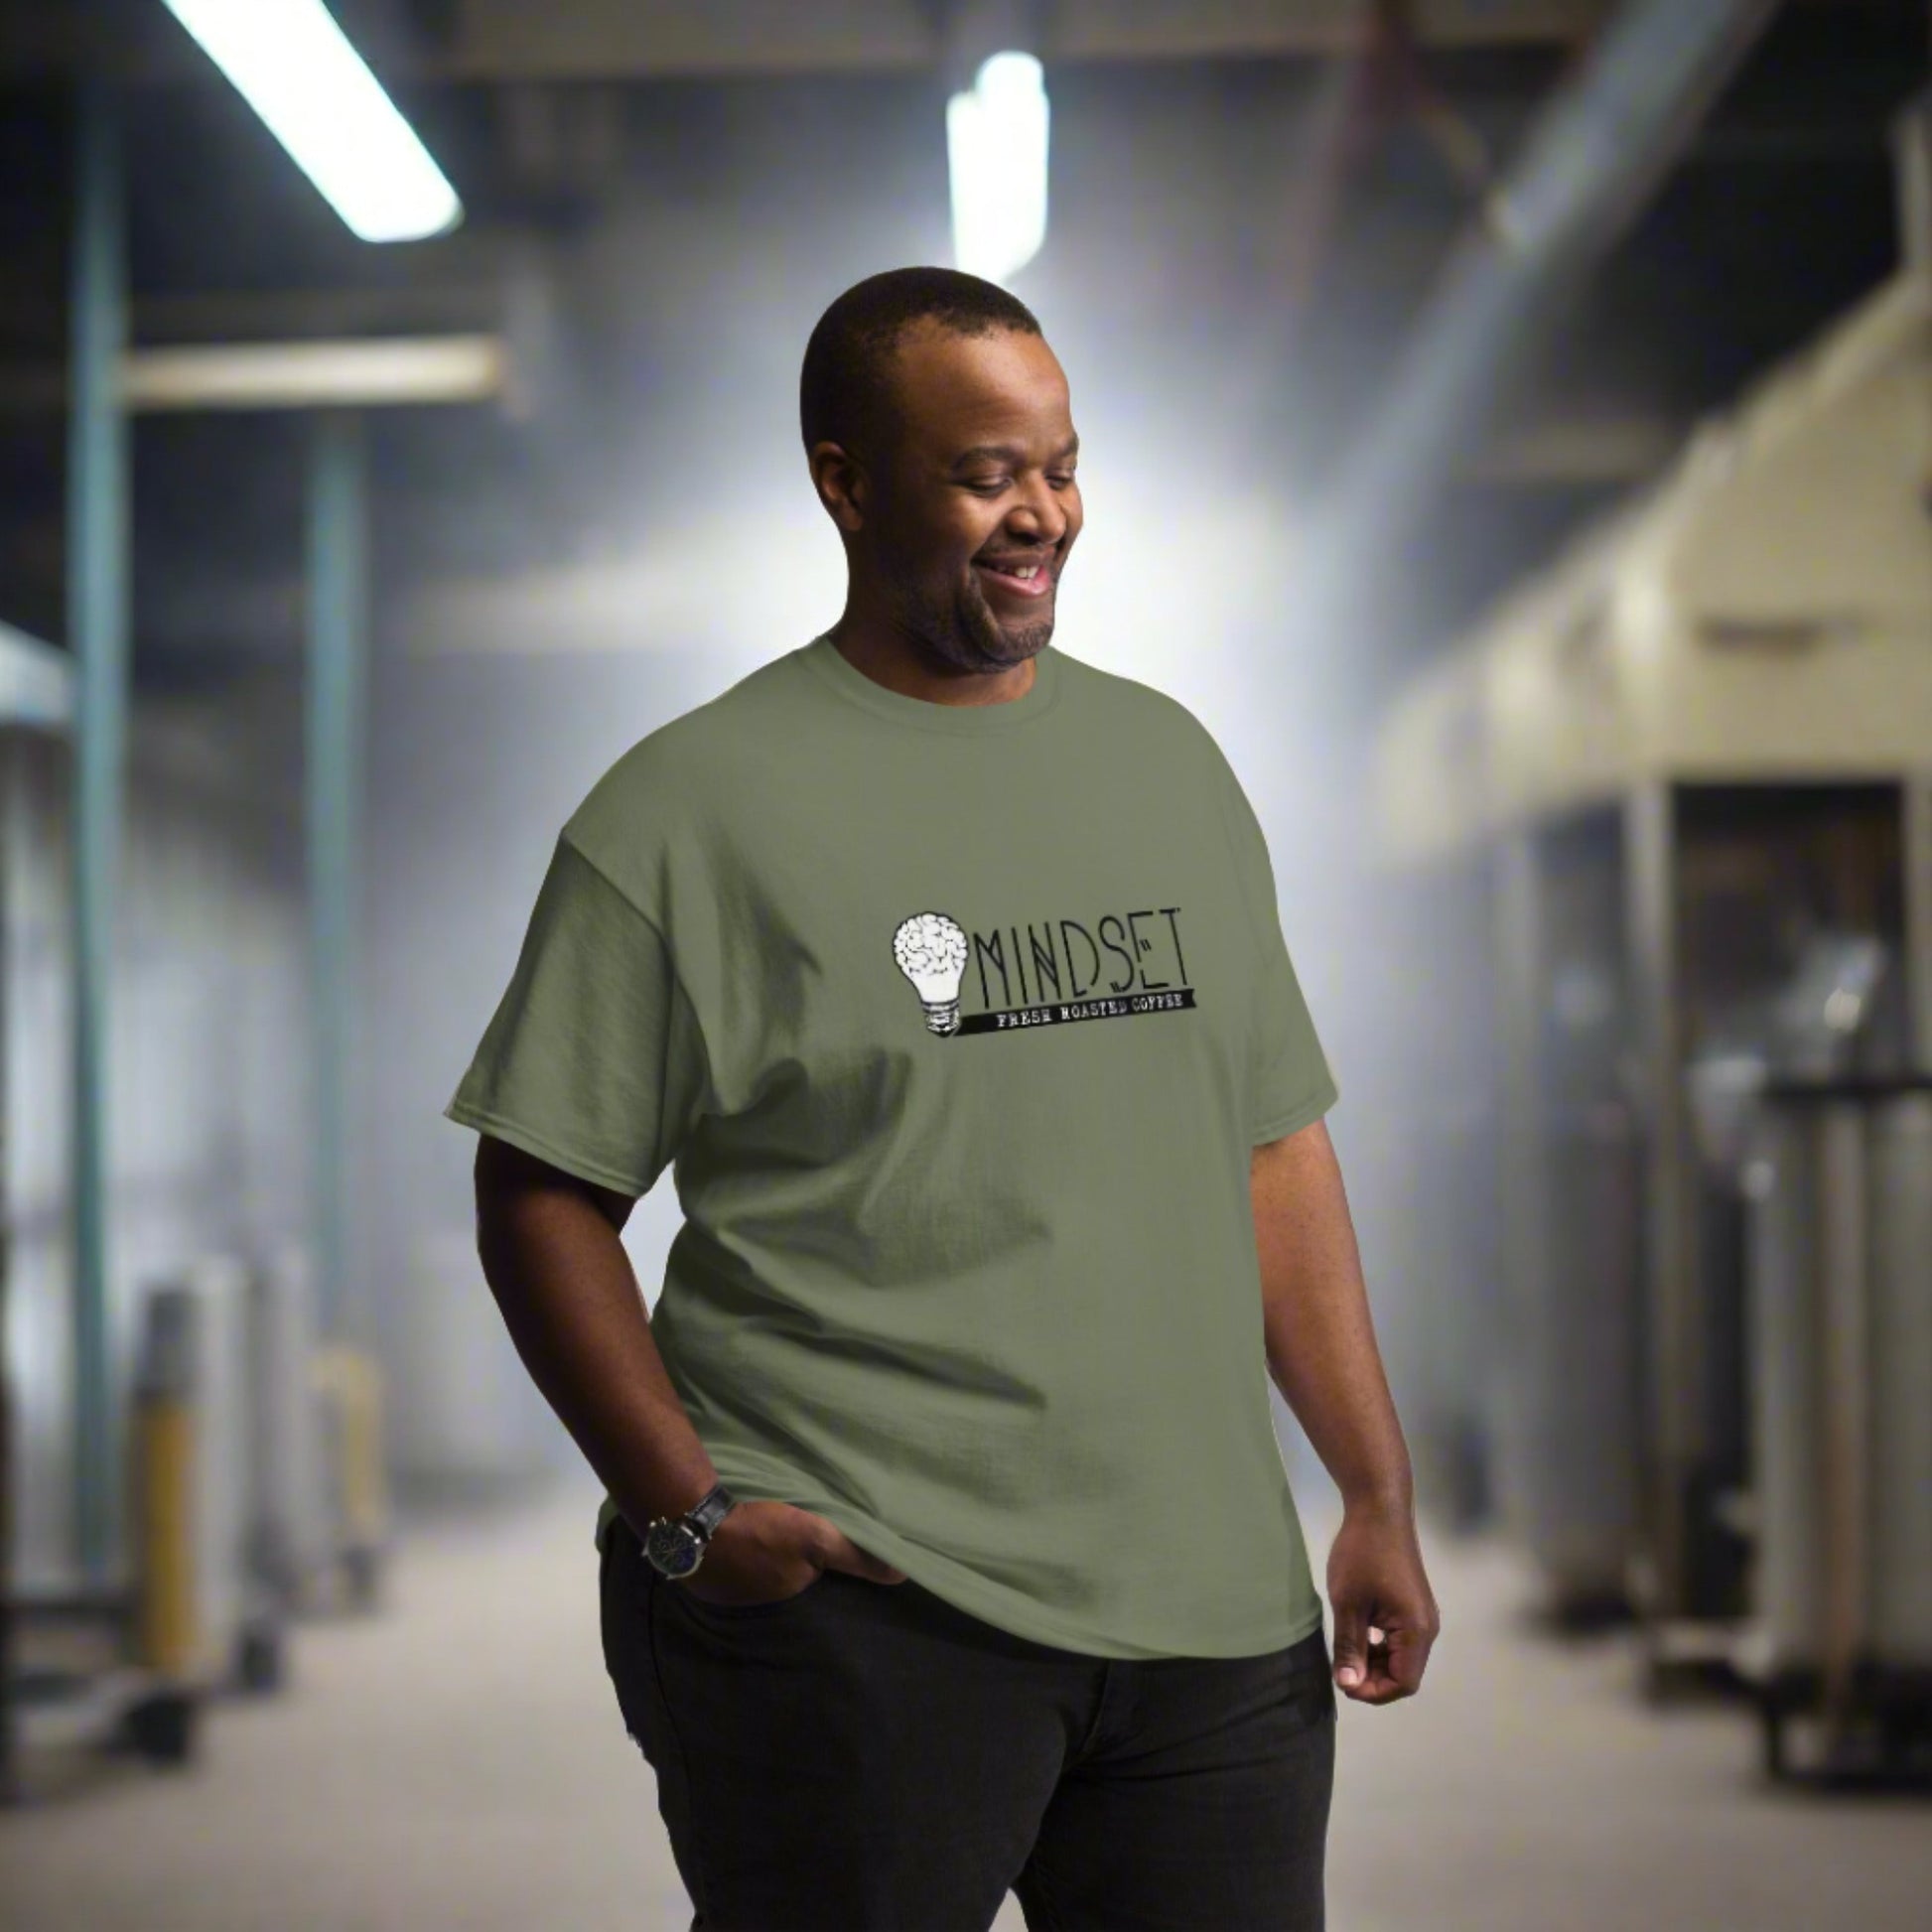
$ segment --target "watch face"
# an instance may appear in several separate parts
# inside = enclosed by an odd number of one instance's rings
[[[676,1578],[685,1575],[696,1567],[703,1548],[702,1541],[680,1521],[660,1520],[649,1527],[644,1546],[647,1559],[662,1573]]]

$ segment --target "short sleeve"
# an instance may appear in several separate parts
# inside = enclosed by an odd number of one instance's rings
[[[1264,834],[1251,805],[1231,770],[1223,768],[1223,799],[1239,889],[1248,909],[1254,940],[1253,1001],[1251,1020],[1251,1142],[1257,1146],[1292,1134],[1319,1119],[1333,1106],[1339,1095],[1284,940],[1273,869]]]
[[[511,978],[445,1117],[497,1138],[583,1178],[636,1196],[646,1192],[675,1155],[700,1112],[709,1077],[703,1039],[661,931],[565,837],[558,840]]]

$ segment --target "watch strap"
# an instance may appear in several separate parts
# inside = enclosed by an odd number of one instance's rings
[[[713,1487],[700,1501],[684,1514],[681,1520],[690,1525],[706,1542],[738,1500],[721,1481]]]

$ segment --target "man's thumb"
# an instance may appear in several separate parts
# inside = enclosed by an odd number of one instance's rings
[[[882,1584],[898,1584],[906,1581],[906,1574],[861,1548],[842,1532],[834,1530],[824,1554],[825,1564]]]
[[[1367,1619],[1364,1613],[1351,1607],[1337,1606],[1334,1619],[1333,1658],[1336,1682],[1344,1688],[1354,1688],[1364,1680],[1367,1639]]]

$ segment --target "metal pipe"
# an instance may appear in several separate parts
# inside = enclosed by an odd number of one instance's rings
[[[361,419],[351,413],[327,413],[315,418],[310,449],[308,559],[309,587],[306,807],[311,905],[312,1201],[318,1307],[322,1331],[339,1339],[360,1338],[367,1311],[351,1279],[352,1202],[351,1132],[359,945],[361,776],[365,711],[366,586],[365,452]]]
[[[1493,220],[1472,230],[1424,313],[1384,406],[1368,428],[1326,515],[1322,568],[1343,592],[1373,580],[1395,532],[1448,474],[1512,364],[1525,354],[1540,324],[1648,198],[1724,83],[1775,11],[1775,0],[1631,0],[1605,30],[1579,78],[1539,117],[1522,159],[1494,199]]]
[[[1851,1717],[1855,1679],[1867,1634],[1870,1384],[1868,1287],[1869,1245],[1865,1111],[1857,1105],[1835,1104],[1821,1109],[1817,1124],[1818,1330],[1816,1335],[1821,1393],[1820,1488],[1824,1582],[1822,1666],[1825,1721],[1835,1745],[1844,1743]]]
[[[70,397],[69,435],[68,622],[76,675],[72,809],[74,958],[72,1189],[75,1253],[73,1304],[73,1536],[76,1561],[89,1583],[110,1583],[118,1509],[119,1435],[112,1383],[112,1261],[108,1207],[111,1007],[116,897],[123,798],[129,645],[129,528],[127,427],[118,381],[127,331],[123,203],[117,115],[105,83],[89,79],[79,88],[70,301]]]
[[[1901,793],[1905,954],[1903,965],[1909,1009],[1910,1064],[1920,1072],[1932,1073],[1932,768],[1921,768],[1908,774]]]
[[[1540,1016],[1538,989],[1543,970],[1541,875],[1537,845],[1529,829],[1512,824],[1495,843],[1491,859],[1494,1017],[1500,1072],[1500,1125],[1497,1173],[1502,1213],[1499,1252],[1504,1316],[1495,1344],[1503,1359],[1499,1385],[1506,1441],[1504,1511],[1507,1525],[1536,1545],[1539,1528],[1533,1493],[1523,1474],[1540,1449],[1534,1399],[1539,1360],[1535,1337],[1550,1287],[1544,1278],[1548,1233],[1538,1122]]]
[[[1683,1019],[1678,993],[1677,854],[1680,831],[1676,793],[1666,780],[1651,777],[1632,787],[1623,801],[1623,862],[1626,964],[1632,996],[1642,1141],[1644,1223],[1642,1242],[1646,1340],[1642,1463],[1646,1547],[1639,1556],[1640,1608],[1655,1619],[1683,1614],[1689,1538],[1685,1474],[1700,1453],[1702,1421],[1697,1397],[1703,1363],[1695,1311],[1694,1254],[1683,1168],[1687,1133],[1682,1092]]]
[[[1901,264],[1910,272],[1932,276],[1932,88],[1915,97],[1895,118],[1891,132]]]

